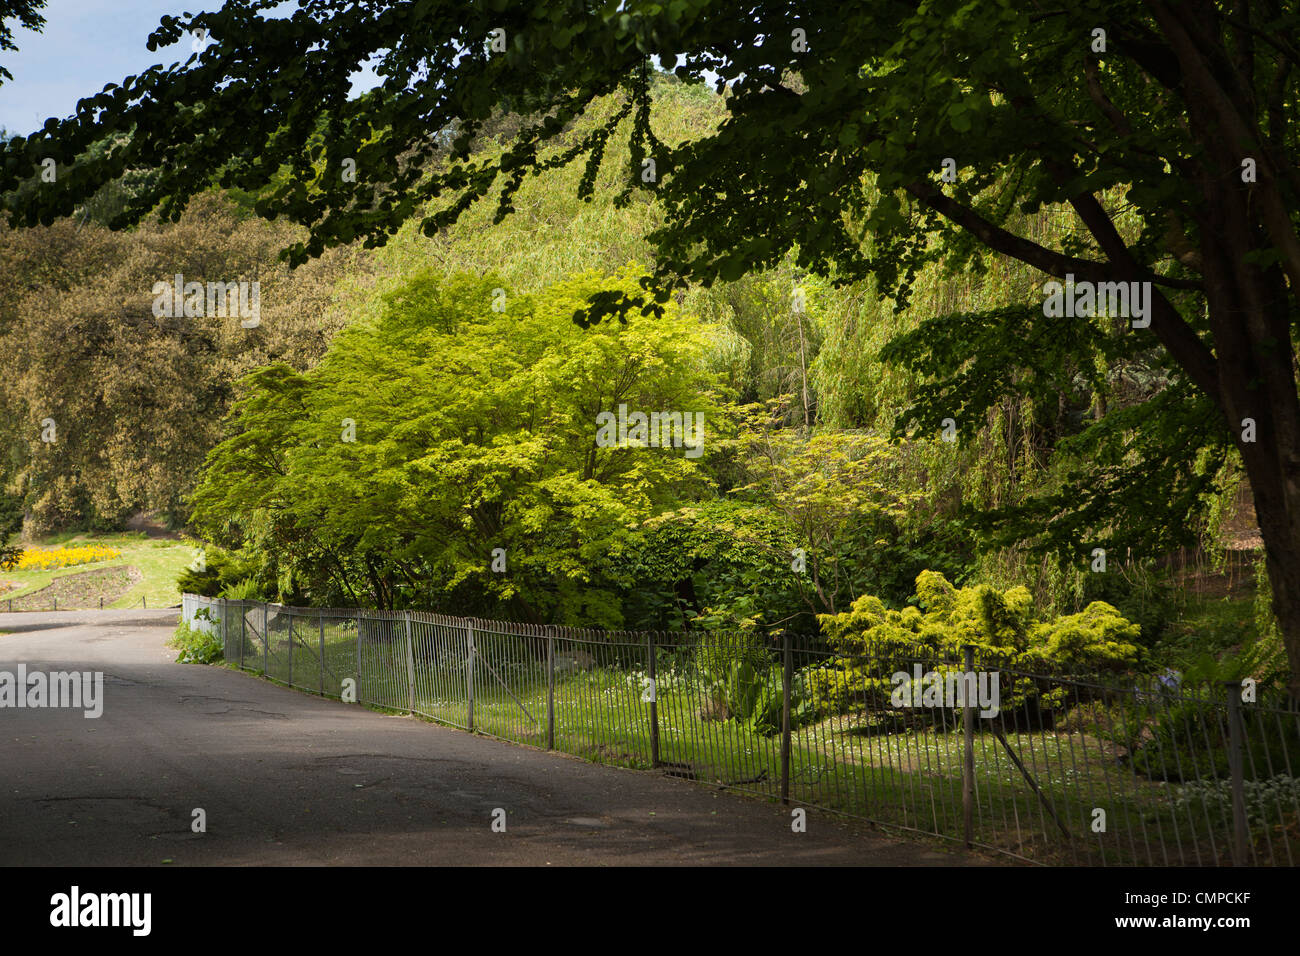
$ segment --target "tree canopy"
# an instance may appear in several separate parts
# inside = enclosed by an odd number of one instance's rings
[[[215,541],[286,556],[272,572],[284,576],[289,588],[387,607],[454,600],[461,607],[505,606],[529,621],[621,623],[610,593],[612,568],[643,520],[709,482],[689,444],[647,455],[633,444],[605,445],[595,442],[590,423],[610,408],[689,410],[701,417],[700,438],[719,424],[703,360],[706,328],[672,307],[657,323],[644,318],[585,332],[568,320],[594,292],[638,287],[631,273],[614,282],[590,274],[555,284],[535,296],[516,296],[495,277],[460,276],[446,282],[426,272],[390,294],[381,318],[342,330],[319,366],[304,374],[279,364],[255,372],[233,418],[235,434],[213,450],[195,497],[195,523]]]

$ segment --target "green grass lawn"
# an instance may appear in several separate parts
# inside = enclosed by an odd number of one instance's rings
[[[194,547],[178,540],[147,538],[141,531],[109,534],[69,534],[53,536],[35,543],[41,547],[55,547],[63,545],[96,544],[114,548],[122,552],[119,557],[111,560],[46,571],[15,571],[0,573],[0,581],[18,588],[0,593],[0,600],[19,597],[45,587],[56,579],[86,571],[123,566],[133,566],[144,576],[110,606],[117,608],[139,606],[143,597],[147,607],[167,607],[180,604],[181,596],[176,585],[177,574],[194,559]]]

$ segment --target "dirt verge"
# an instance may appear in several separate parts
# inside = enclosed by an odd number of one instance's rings
[[[12,611],[50,610],[57,605],[58,609],[78,609],[99,608],[101,599],[105,608],[121,597],[143,578],[143,574],[133,566],[117,566],[69,574],[56,579],[45,587],[12,600]],[[5,610],[9,610],[9,599],[5,599]]]

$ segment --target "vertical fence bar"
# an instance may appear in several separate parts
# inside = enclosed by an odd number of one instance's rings
[[[294,615],[291,609],[288,613],[288,683],[290,687],[294,686],[293,675],[293,646],[295,637],[294,632]]]
[[[650,685],[650,736],[651,762],[652,768],[656,768],[660,765],[659,742],[659,729],[657,699],[656,666],[656,651],[654,633],[650,632],[647,636],[648,670]]]
[[[241,670],[244,666],[244,662],[246,639],[246,611],[241,603],[240,609],[241,621],[239,664]]]
[[[467,718],[468,730],[472,733],[474,729],[474,668],[475,658],[474,625],[473,619],[467,619],[466,623],[467,631],[467,668],[466,672],[467,694]]]
[[[974,749],[974,734],[976,715],[976,703],[973,699],[972,684],[975,680],[974,669],[974,646],[967,645],[963,647],[965,673],[962,679],[964,701],[963,720],[964,755],[962,781],[962,799],[964,839],[967,849],[973,848],[974,836],[973,820],[975,776]]]
[[[547,633],[546,649],[547,659],[547,687],[548,691],[547,708],[547,750],[554,750],[555,718],[554,700],[555,696],[554,665],[554,627],[549,625],[546,629]]]
[[[1243,732],[1241,708],[1240,685],[1229,681],[1226,685],[1229,723],[1229,769],[1231,786],[1233,829],[1232,857],[1234,866],[1241,867],[1247,865],[1247,825],[1244,792],[1243,757]]]
[[[408,684],[408,709],[413,716],[415,712],[415,677],[410,610],[405,610],[404,615],[406,646],[406,665]]]
[[[356,631],[356,670],[357,674],[355,691],[357,704],[363,703],[362,690],[362,654],[363,612],[359,609],[355,615]]]
[[[320,688],[320,693],[323,697],[325,693],[325,674],[326,670],[325,663],[324,610],[318,611],[319,649],[320,675],[319,674]]]
[[[233,656],[229,652],[229,617],[226,604],[219,599],[216,599],[211,606],[216,608],[218,615],[218,625],[220,629],[222,644],[223,659],[228,660]]]
[[[782,734],[780,755],[781,767],[781,797],[783,805],[789,806],[791,741],[790,704],[793,664],[791,637],[788,631],[782,633],[783,649],[783,666],[782,685],[783,689],[782,712]]]

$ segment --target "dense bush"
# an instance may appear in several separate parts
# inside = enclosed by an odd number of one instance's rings
[[[898,610],[888,608],[877,596],[862,596],[847,613],[818,618],[837,659],[816,671],[813,678],[819,694],[832,709],[841,709],[867,694],[888,696],[891,673],[910,660],[961,662],[964,646],[975,647],[977,667],[994,665],[1018,671],[1093,673],[1124,670],[1139,662],[1138,629],[1107,604],[1095,601],[1079,613],[1044,619],[1037,615],[1028,591],[1023,586],[1000,591],[987,585],[957,588],[942,575],[927,570],[916,577],[915,605]],[[1020,678],[1010,689],[1003,681],[1001,708],[1006,710],[1031,700],[1054,709],[1062,705],[1043,683]]]
[[[767,737],[781,731],[784,696],[782,665],[779,652],[780,645],[765,636],[754,633],[716,633],[708,635],[688,650],[683,660],[667,662],[674,681],[690,683],[689,693],[703,703],[698,716],[705,720],[736,721]],[[796,672],[791,687],[791,725],[796,728],[814,718],[813,701],[803,674]]]
[[[1225,704],[1220,693],[1211,698],[1187,698],[1161,712],[1150,729],[1151,737],[1133,756],[1134,769],[1154,780],[1191,781],[1209,779],[1227,779],[1229,772],[1229,731]],[[1262,779],[1300,754],[1300,719],[1292,713],[1278,719],[1266,714],[1256,720],[1250,713],[1251,704],[1244,704],[1244,722],[1243,773],[1247,779]]]
[[[798,542],[790,526],[770,510],[747,503],[722,500],[702,502],[664,513],[645,522],[621,554],[611,556],[602,568],[608,578],[617,583],[623,596],[624,617],[630,626],[653,629],[766,630],[771,621],[791,619],[808,612],[787,556]]]
[[[246,581],[258,571],[259,563],[256,559],[236,555],[216,547],[209,546],[204,549],[203,561],[186,567],[177,577],[178,591],[208,597],[256,597],[255,588],[243,588],[253,593],[232,593],[232,589]]]
[[[1175,615],[1172,593],[1167,585],[1153,579],[1147,568],[1139,568],[1133,576],[1115,570],[1105,573],[1088,573],[1082,577],[1082,601],[1086,603],[1101,601],[1113,606],[1122,616],[1140,628],[1142,646],[1150,648],[1159,640]]]

